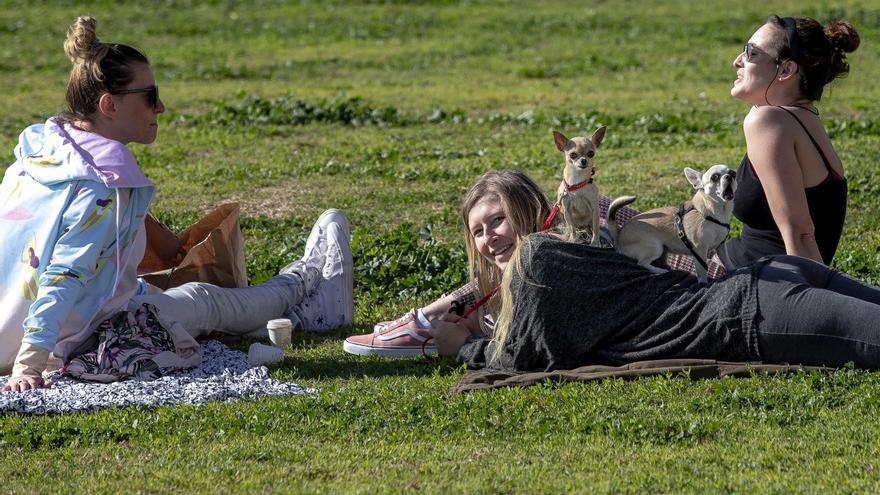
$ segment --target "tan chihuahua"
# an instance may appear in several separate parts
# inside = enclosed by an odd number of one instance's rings
[[[614,218],[617,209],[636,200],[634,196],[625,196],[615,199],[609,207],[606,221],[617,251],[633,259],[653,272],[660,273],[667,271],[650,264],[664,254],[664,249],[674,253],[693,256],[697,262],[695,267],[698,279],[704,283],[707,279],[707,257],[726,239],[730,229],[729,224],[733,210],[733,200],[736,187],[735,172],[724,165],[711,166],[704,174],[690,168],[684,168],[685,176],[697,191],[691,200],[683,203],[676,207],[659,208],[636,215],[619,229]]]
[[[592,179],[595,173],[594,156],[604,137],[606,130],[606,126],[600,126],[590,138],[580,137],[569,139],[559,132],[554,131],[554,140],[557,147],[565,156],[565,163],[562,182],[557,190],[557,205],[561,214],[562,222],[559,229],[568,241],[590,238],[590,246],[600,246],[599,225],[600,218],[598,190]]]

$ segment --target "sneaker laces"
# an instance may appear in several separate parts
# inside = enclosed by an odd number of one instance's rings
[[[316,244],[311,251],[302,258],[291,263],[283,268],[279,273],[286,274],[293,273],[299,275],[303,282],[306,296],[312,294],[320,283],[325,261],[326,240],[320,239]]]
[[[422,325],[418,325],[417,319],[415,313],[416,309],[412,309],[400,317],[384,325],[379,331],[375,332],[380,334],[388,332],[389,330],[397,328],[411,321],[415,322],[420,329]]]
[[[326,246],[323,251],[325,255],[322,259],[322,264],[321,268],[324,278],[329,279],[334,277],[343,275],[344,269],[344,256],[339,246],[335,245],[331,246]]]

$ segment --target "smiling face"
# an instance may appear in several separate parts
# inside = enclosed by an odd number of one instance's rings
[[[475,204],[468,214],[468,226],[470,234],[473,238],[477,251],[491,263],[503,270],[506,266],[516,246],[517,237],[508,219],[500,199],[495,195],[485,197]]]
[[[731,95],[743,101],[757,105],[762,105],[766,103],[765,96],[769,86],[771,94],[773,90],[771,86],[778,74],[776,54],[771,48],[778,37],[784,35],[780,28],[772,24],[765,24],[756,31],[748,41],[750,47],[739,54],[733,61],[737,76],[731,89]],[[751,53],[750,58],[747,53]]]
[[[166,110],[163,103],[159,99],[155,108],[150,105],[148,94],[144,92],[120,94],[111,95],[116,109],[113,119],[113,138],[125,144],[132,142],[147,144],[154,142],[157,136],[158,128],[158,115]],[[124,89],[137,89],[148,88],[156,85],[153,73],[149,65],[139,62],[134,68],[134,79]]]

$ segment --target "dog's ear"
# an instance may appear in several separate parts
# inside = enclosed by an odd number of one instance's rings
[[[689,167],[686,167],[684,170],[685,176],[690,184],[696,189],[700,189],[702,186],[702,175],[700,172]]]
[[[569,142],[569,139],[561,133],[557,131],[553,131],[554,140],[559,151],[565,151]]]
[[[593,144],[595,148],[598,148],[604,138],[606,131],[606,126],[601,126],[594,132],[590,139]]]

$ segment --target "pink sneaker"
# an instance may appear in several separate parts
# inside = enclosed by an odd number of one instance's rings
[[[413,309],[408,312],[402,316],[394,320],[385,320],[375,323],[373,329],[373,333],[378,333],[382,331],[390,326],[397,326],[402,325],[415,320],[417,311],[416,309]]]
[[[409,357],[425,355],[437,355],[437,350],[433,342],[429,330],[419,327],[415,321],[415,310],[412,310],[402,317],[383,326],[370,334],[359,335],[346,338],[343,347],[346,352],[358,355],[377,355],[387,357]]]

